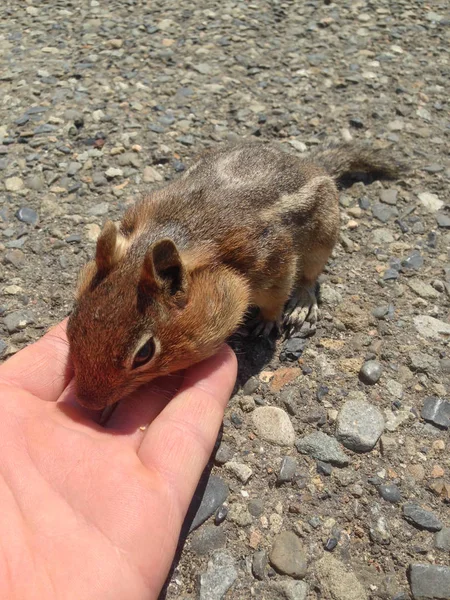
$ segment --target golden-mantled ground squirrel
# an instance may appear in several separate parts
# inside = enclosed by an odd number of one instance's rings
[[[292,155],[276,147],[261,143],[245,143],[235,146],[220,147],[201,156],[180,178],[135,204],[126,212],[119,228],[108,221],[98,239],[95,260],[89,262],[81,273],[76,302],[68,323],[68,335],[75,372],[77,397],[82,405],[100,410],[126,396],[140,385],[162,375],[182,369],[213,354],[241,323],[250,305],[259,307],[261,319],[257,332],[266,334],[282,323],[291,330],[300,327],[305,319],[314,322],[318,315],[314,284],[330,255],[339,233],[338,180],[353,173],[369,174],[374,178],[394,178],[397,174],[397,164],[383,152],[350,145],[343,145],[316,152],[307,158]]]

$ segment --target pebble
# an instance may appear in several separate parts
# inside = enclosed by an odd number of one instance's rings
[[[378,361],[374,360],[370,360],[365,362],[361,368],[359,373],[359,377],[363,383],[365,383],[368,385],[373,385],[378,382],[383,372],[383,367]]]
[[[442,208],[444,202],[435,194],[427,192],[423,192],[418,194],[418,198],[421,203],[427,210],[431,212],[435,212]]]
[[[440,297],[440,293],[436,290],[430,285],[426,283],[419,280],[411,279],[413,280],[408,281],[408,285],[412,291],[422,298],[427,299],[436,299]]]
[[[450,552],[450,527],[443,527],[439,532],[435,533],[434,542],[435,547],[439,550],[446,552]]]
[[[37,212],[33,209],[28,207],[20,207],[15,214],[18,220],[32,225],[36,225],[38,221],[38,216]]]
[[[429,355],[422,352],[411,352],[409,355],[411,363],[411,370],[415,371],[427,373],[435,371],[439,368],[439,361],[433,357]]]
[[[442,522],[439,519],[433,512],[426,510],[417,504],[413,503],[408,503],[403,506],[403,517],[410,523],[420,529],[423,529],[434,532],[441,530],[443,526]]]
[[[200,500],[200,504],[191,523],[189,531],[191,532],[198,527],[210,517],[225,501],[229,492],[228,487],[221,478],[220,478],[212,474],[209,478],[206,486]],[[196,492],[193,502],[193,506],[199,499]]]
[[[212,558],[208,563],[208,568],[206,572],[201,574],[200,579],[200,583],[199,600],[222,600],[237,578],[238,574],[233,557],[227,552],[219,550],[213,554]]]
[[[450,216],[446,214],[442,213],[436,213],[435,217],[437,223],[439,227],[446,228],[450,228]]]
[[[259,580],[263,580],[265,576],[265,573],[268,562],[268,553],[264,550],[259,550],[253,554],[252,563],[252,573],[255,578]]]
[[[397,202],[398,191],[394,189],[388,189],[386,190],[382,190],[380,193],[380,200],[381,202],[389,205],[393,205],[395,206]]]
[[[354,573],[350,570],[339,560],[334,555],[327,553],[320,560],[315,562],[315,570],[320,583],[323,597],[335,600],[369,600],[366,592]]]
[[[221,505],[217,510],[215,514],[214,521],[215,525],[218,525],[222,523],[227,518],[228,514],[229,511],[227,506],[225,505]]]
[[[194,533],[191,538],[191,549],[198,555],[202,556],[224,547],[226,544],[227,536],[223,529],[214,525],[206,525]]]
[[[283,531],[275,537],[269,556],[270,563],[280,574],[285,574],[297,579],[303,579],[307,571],[307,564],[306,555],[301,542],[297,535],[290,531]]]
[[[411,590],[414,600],[450,600],[450,567],[446,566],[426,564],[416,564],[409,565],[409,575]]]
[[[31,312],[21,311],[15,311],[10,313],[4,317],[3,321],[8,333],[13,333],[19,331],[23,329],[28,325],[34,322],[34,317]]]
[[[148,166],[144,168],[143,173],[143,182],[146,183],[154,183],[163,181],[163,176],[154,168],[150,166]]]
[[[232,522],[236,524],[240,527],[245,527],[251,525],[253,521],[252,516],[247,507],[241,503],[235,502],[229,506],[228,519]]]
[[[423,256],[417,251],[414,251],[404,259],[401,262],[402,268],[408,270],[419,270],[423,266],[424,262]]]
[[[110,179],[123,176],[123,170],[119,168],[113,167],[109,167],[105,172],[106,178]]]
[[[315,432],[297,440],[295,445],[300,453],[309,455],[317,460],[339,466],[344,466],[349,464],[349,458],[343,451],[337,440],[326,434],[319,431],[320,432]]]
[[[402,498],[401,493],[397,485],[393,484],[381,484],[378,489],[381,497],[385,500],[393,504],[396,504],[400,502]]]
[[[413,318],[413,320],[415,326],[420,335],[427,338],[438,340],[444,339],[450,335],[450,324],[435,318],[428,315],[419,315]]]
[[[225,463],[224,467],[229,471],[235,475],[243,484],[247,483],[253,473],[251,468],[244,464],[233,461]]]
[[[284,344],[280,353],[280,361],[293,361],[297,360],[301,357],[306,346],[307,342],[306,340],[298,337],[290,337]]]
[[[396,208],[385,204],[377,203],[372,206],[372,212],[373,216],[381,222],[386,223],[393,217],[398,216],[398,212]]]
[[[264,502],[259,498],[254,498],[249,502],[248,506],[248,510],[251,515],[255,517],[259,517],[264,511]]]
[[[286,580],[272,583],[269,590],[270,600],[306,600],[309,588],[308,584],[303,581],[298,581]],[[258,598],[263,598],[263,596],[259,596]]]
[[[297,461],[293,457],[289,456],[285,456],[282,460],[278,475],[277,482],[279,484],[286,483],[292,481],[294,477],[297,467]]]
[[[88,209],[87,213],[93,216],[102,216],[108,213],[109,211],[109,204],[106,202],[102,202],[95,205]]]
[[[8,346],[8,345],[5,341],[0,338],[0,357],[4,354]]]
[[[13,177],[5,179],[4,183],[6,191],[13,192],[17,192],[23,189],[24,185],[24,184],[23,180],[19,177]]]
[[[338,415],[336,436],[339,441],[347,448],[357,452],[367,452],[373,449],[384,429],[384,419],[382,414],[376,407],[365,401],[357,400],[348,400],[344,405]]]
[[[227,443],[222,441],[219,447],[216,452],[215,456],[215,460],[220,466],[232,460],[235,454],[233,449]]]
[[[90,224],[86,225],[84,229],[86,237],[92,242],[96,242],[98,237],[100,234],[101,230],[99,226],[99,225],[92,223],[94,224]]]
[[[277,407],[267,406],[263,406],[255,409],[252,413],[252,418],[253,426],[258,436],[265,441],[281,446],[293,446],[295,441],[295,431],[288,415],[285,411]]]
[[[421,413],[422,418],[427,421],[432,423],[437,426],[447,429],[450,427],[450,402],[440,398],[432,396],[425,398]]]

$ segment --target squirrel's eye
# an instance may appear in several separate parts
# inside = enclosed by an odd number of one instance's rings
[[[132,367],[133,369],[143,365],[149,361],[153,357],[155,350],[155,344],[153,338],[150,338],[138,351],[135,356]]]

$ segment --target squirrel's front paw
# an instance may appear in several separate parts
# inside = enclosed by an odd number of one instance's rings
[[[305,322],[315,325],[319,318],[319,310],[317,302],[316,290],[315,287],[304,287],[297,290],[289,301],[286,307],[283,324],[288,335],[300,330]]]

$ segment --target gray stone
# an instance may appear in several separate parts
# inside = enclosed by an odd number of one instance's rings
[[[233,449],[225,442],[221,442],[221,443],[215,455],[215,461],[221,465],[232,460],[234,453]]]
[[[385,190],[380,191],[380,201],[383,203],[390,205],[395,206],[397,202],[398,191],[394,189],[389,189]]]
[[[450,216],[446,214],[442,213],[436,213],[436,221],[439,227],[446,228],[450,228]]]
[[[27,178],[25,182],[26,187],[31,190],[38,191],[42,190],[45,186],[45,182],[44,178],[40,175],[35,175]]]
[[[411,254],[401,261],[402,268],[408,270],[419,270],[423,266],[424,260],[421,254],[417,251],[413,251]]]
[[[434,543],[436,548],[445,552],[450,552],[450,527],[443,527],[440,531],[435,534]]]
[[[297,579],[301,579],[305,577],[307,570],[307,564],[306,555],[301,542],[295,533],[288,531],[284,531],[277,535],[273,543],[269,556],[270,563],[280,573],[285,574]]]
[[[223,528],[212,525],[205,525],[194,533],[191,538],[191,549],[198,555],[206,555],[225,546],[226,544],[226,535]]]
[[[414,600],[450,600],[450,567],[446,566],[425,564],[416,564],[409,565],[409,575],[411,590]]]
[[[318,460],[340,466],[344,466],[349,464],[349,458],[343,451],[337,440],[322,432],[318,431],[297,440],[296,445],[298,451],[303,454],[307,454]]]
[[[374,360],[369,360],[363,364],[360,370],[359,375],[362,382],[371,385],[377,383],[381,376],[383,372],[383,367],[378,361]]]
[[[24,183],[22,179],[19,177],[15,176],[7,179],[4,181],[5,189],[10,192],[16,192],[20,191],[24,187]]]
[[[394,242],[395,239],[391,231],[385,228],[379,228],[372,231],[372,244],[379,246],[383,246],[390,243]]]
[[[384,429],[384,419],[382,413],[375,407],[367,402],[359,400],[348,400],[339,413],[337,421],[337,429],[336,438],[346,447],[357,452],[367,452],[373,449]]]
[[[385,204],[377,203],[372,206],[372,213],[374,217],[383,223],[387,223],[393,216],[398,216],[398,212],[396,208]]]
[[[433,357],[427,354],[420,352],[411,352],[409,355],[411,363],[411,369],[414,371],[422,372],[426,373],[436,371],[439,367],[439,361]]]
[[[450,403],[446,400],[436,397],[426,397],[423,406],[421,413],[422,418],[427,421],[431,422],[435,425],[448,429],[450,426]]]
[[[38,221],[38,216],[37,212],[33,209],[28,207],[21,207],[14,215],[21,221],[32,225],[36,225]]]
[[[436,515],[430,511],[425,510],[417,504],[413,503],[408,503],[403,506],[403,517],[410,523],[420,529],[424,529],[430,531],[440,531],[443,527],[442,523]]]
[[[256,579],[261,580],[265,578],[265,572],[268,561],[268,556],[266,550],[261,550],[253,553],[252,566],[252,573]]]
[[[200,576],[200,587],[199,600],[222,600],[237,578],[238,574],[235,565],[233,557],[227,552],[219,550],[214,553],[212,558],[208,563],[208,570]]]
[[[23,329],[29,324],[34,323],[34,317],[31,312],[27,311],[14,311],[5,316],[3,320],[8,333],[14,333]]]
[[[95,205],[88,209],[88,214],[95,216],[102,216],[108,213],[109,209],[109,204],[106,202],[102,202]]]
[[[397,485],[393,484],[383,484],[379,486],[379,492],[382,498],[387,501],[391,503],[396,504],[400,502],[402,498],[401,493]]]
[[[258,498],[251,499],[248,505],[248,510],[251,515],[255,517],[258,517],[263,513],[264,509],[264,503],[262,499]]]
[[[396,270],[392,268],[388,268],[384,273],[383,276],[383,280],[387,281],[399,279],[399,272]]]
[[[0,338],[0,358],[3,355],[6,350],[8,346],[6,342]]]
[[[296,581],[284,580],[286,581],[274,582],[270,587],[270,599],[280,598],[280,600],[306,600],[309,587],[307,583],[303,581]]]
[[[209,478],[203,494],[200,499],[200,504],[192,521],[189,531],[193,531],[195,529],[210,517],[216,510],[220,506],[225,502],[229,492],[228,487],[221,478],[211,475]],[[193,502],[198,501],[199,499],[197,495],[196,495]]]
[[[416,279],[408,280],[408,286],[420,297],[426,299],[435,299],[440,297],[440,293],[430,285],[426,283]]]
[[[150,166],[148,166],[144,168],[143,173],[143,182],[146,183],[151,183],[160,182],[163,180],[163,176],[154,168]]]
[[[284,456],[281,464],[280,469],[278,474],[277,483],[280,484],[292,481],[294,477],[297,467],[297,461],[293,457],[289,456]]]
[[[418,315],[412,319],[419,334],[430,339],[440,340],[448,338],[450,335],[450,324],[430,316],[426,315]]]
[[[72,177],[82,169],[82,164],[78,162],[71,162],[68,167],[67,171],[67,175],[71,177]]]
[[[25,263],[25,255],[22,250],[18,249],[12,249],[5,254],[5,260],[4,258],[5,263],[13,265],[16,269],[20,269]]]
[[[225,463],[224,467],[229,471],[235,475],[242,483],[246,484],[252,475],[252,469],[248,466],[244,464],[233,461]]]
[[[345,565],[331,554],[327,553],[319,560],[315,564],[315,568],[316,574],[320,582],[324,598],[329,598],[333,600],[368,600],[368,597],[363,587],[357,578],[353,571],[349,570]]]
[[[285,411],[279,408],[270,406],[257,407],[252,414],[252,420],[255,431],[260,438],[268,442],[281,446],[293,446],[295,439],[295,431],[288,415]]]

